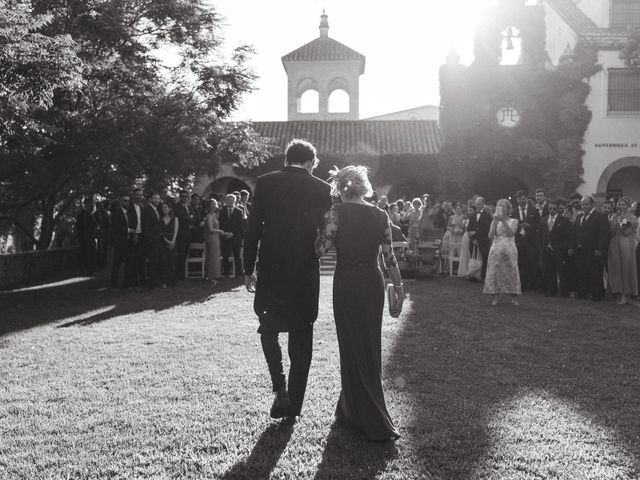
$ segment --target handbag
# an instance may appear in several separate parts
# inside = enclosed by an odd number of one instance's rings
[[[387,298],[389,313],[391,317],[396,318],[400,315],[400,311],[392,313],[392,308],[396,303],[398,297],[394,286],[391,282],[386,285],[386,290]]]
[[[478,245],[474,245],[471,256],[469,260],[466,278],[470,279],[474,279],[481,280],[481,275],[483,262],[477,246]]]

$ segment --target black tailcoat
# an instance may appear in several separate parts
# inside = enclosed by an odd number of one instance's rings
[[[245,274],[253,273],[257,256],[258,262],[257,269],[258,273],[254,309],[260,320],[260,333],[267,331],[287,332],[306,328],[316,320],[318,312],[319,282],[319,264],[315,249],[315,242],[318,231],[323,225],[323,216],[332,206],[329,185],[301,168],[288,166],[281,170],[257,178],[245,242],[244,255]]]

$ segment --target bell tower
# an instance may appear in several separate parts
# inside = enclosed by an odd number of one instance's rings
[[[319,37],[282,57],[282,62],[288,77],[288,120],[359,120],[359,77],[364,73],[365,63],[365,56],[329,37],[329,28],[328,17],[323,10],[319,27]]]

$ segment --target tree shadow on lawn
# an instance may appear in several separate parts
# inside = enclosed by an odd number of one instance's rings
[[[327,480],[339,478],[344,479],[371,479],[375,478],[386,469],[387,463],[398,456],[398,450],[393,442],[370,442],[360,433],[335,421],[327,438],[327,443],[323,452],[322,459],[315,476],[313,480]]]
[[[149,310],[160,311],[180,305],[186,305],[205,302],[220,293],[238,288],[242,285],[242,279],[225,279],[213,287],[207,282],[200,280],[186,280],[179,282],[177,286],[168,288],[120,290],[107,290],[108,279],[106,275],[75,283],[63,284],[20,291],[0,292],[0,337],[12,333],[55,322],[68,320],[57,327],[62,328],[77,325],[87,325],[111,319],[118,316],[132,314]]]
[[[221,478],[221,480],[241,480],[267,479],[270,475],[287,445],[291,437],[294,425],[293,422],[281,421],[282,422],[273,423],[263,432],[246,460],[237,463],[226,472]]]
[[[595,303],[564,299],[549,299],[544,303],[540,297],[525,296],[519,309],[505,304],[492,309],[487,297],[479,294],[477,286],[457,283],[455,279],[426,291],[410,284],[408,289],[413,307],[402,320],[401,329],[388,360],[385,375],[390,398],[399,394],[395,413],[404,438],[408,437],[418,469],[425,478],[471,478],[496,442],[490,424],[497,414],[500,419],[506,406],[525,391],[542,391],[562,400],[594,424],[609,430],[627,454],[626,470],[633,472],[631,478],[640,478],[640,363],[637,351],[640,340],[640,320],[634,307],[619,307],[609,302]],[[521,428],[534,427],[530,420],[522,420]],[[578,439],[592,443],[594,437]],[[558,438],[550,438],[551,445]]]

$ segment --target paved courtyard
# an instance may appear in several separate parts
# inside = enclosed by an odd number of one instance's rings
[[[66,282],[37,289],[0,293],[0,479],[76,478],[309,479],[373,478],[390,479],[442,478],[459,479],[636,479],[640,477],[640,309],[609,301],[598,304],[525,295],[519,309],[506,304],[492,309],[478,284],[443,277],[406,282],[409,299],[399,320],[384,316],[384,383],[389,409],[403,437],[394,445],[370,444],[357,433],[333,424],[333,414],[340,387],[337,345],[331,313],[331,265],[325,262],[308,393],[301,421],[294,426],[270,420],[268,413],[271,397],[250,300],[239,280],[226,280],[215,288],[195,279],[168,290],[106,292],[101,278]]]

